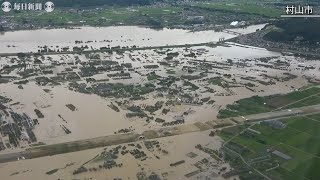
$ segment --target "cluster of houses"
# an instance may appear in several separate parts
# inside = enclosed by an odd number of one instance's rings
[[[263,121],[260,123],[266,125],[275,129],[283,129],[287,127],[288,126],[280,121],[272,120],[274,121]]]
[[[33,131],[34,127],[38,124],[38,121],[36,120],[31,119],[27,114],[23,113],[22,115],[12,111],[6,111],[9,109],[1,109],[0,114],[0,150],[3,150],[12,146],[16,147],[19,146],[21,140],[30,143],[38,141]]]
[[[9,22],[9,20],[4,18],[0,18],[0,31],[9,30],[14,30],[17,25],[16,23]]]

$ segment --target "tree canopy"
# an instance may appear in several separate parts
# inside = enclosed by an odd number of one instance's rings
[[[291,18],[293,19],[282,20],[284,21],[279,21],[275,23],[275,26],[282,29],[282,31],[274,31],[270,32],[264,36],[265,39],[275,41],[286,42],[293,41],[298,37],[302,37],[301,41],[306,42],[313,44],[319,42],[320,42],[320,20],[316,18]]]

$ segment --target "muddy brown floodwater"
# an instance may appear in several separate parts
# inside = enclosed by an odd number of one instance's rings
[[[131,46],[135,45],[140,47],[147,46],[155,46],[176,45],[193,44],[197,43],[214,42],[219,40],[219,38],[223,37],[227,39],[235,37],[236,35],[223,32],[216,32],[212,30],[208,31],[191,32],[186,30],[178,29],[171,29],[155,30],[147,28],[132,26],[119,26],[115,27],[103,27],[99,28],[93,27],[82,27],[78,29],[47,29],[32,30],[8,32],[0,36],[0,53],[32,52],[37,52],[38,46],[42,46],[46,45],[53,48],[57,46],[61,47],[72,46],[76,46],[75,41],[93,41],[89,43],[77,44],[80,45],[88,45],[89,47],[98,48],[103,47],[108,45],[113,46]],[[264,28],[265,24],[254,25],[244,29],[232,29],[232,31],[245,34],[254,32],[258,29]],[[104,40],[108,40],[110,42],[105,42]]]

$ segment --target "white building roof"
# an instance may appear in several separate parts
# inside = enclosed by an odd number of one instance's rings
[[[236,26],[240,23],[237,21],[233,21],[233,23],[232,21],[230,25],[232,26]]]

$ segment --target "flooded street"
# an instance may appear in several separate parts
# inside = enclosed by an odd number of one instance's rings
[[[165,155],[158,150],[151,151],[146,148],[143,141],[139,141],[135,143],[142,146],[148,157],[144,162],[136,159],[129,154],[119,157],[116,162],[123,163],[122,168],[102,169],[97,167],[101,162],[95,157],[105,151],[103,148],[94,149],[78,152],[55,156],[46,157],[0,165],[0,172],[5,180],[18,180],[24,178],[38,180],[48,179],[49,180],[55,180],[62,177],[69,179],[77,178],[78,179],[107,179],[107,180],[116,178],[129,179],[136,179],[137,173],[142,169],[148,174],[154,173],[163,174],[169,179],[180,179],[184,178],[183,174],[187,174],[197,170],[194,164],[198,163],[205,158],[210,158],[209,155],[195,148],[196,144],[206,144],[208,148],[218,149],[221,145],[221,139],[217,137],[211,138],[207,138],[209,132],[194,133],[164,138],[159,140],[162,150],[169,153]],[[80,167],[84,166],[88,168],[95,168],[98,170],[82,174],[74,175],[72,174],[76,168]],[[178,166],[173,170],[169,164],[180,161],[185,159],[185,163]],[[192,180],[197,179],[196,177],[203,176],[210,172],[203,172],[191,178]],[[51,175],[45,173],[58,168],[57,172]],[[215,168],[209,173],[217,174],[219,170]],[[186,157],[192,152],[195,157]],[[106,149],[110,150],[117,146],[111,146]],[[213,160],[212,160],[211,164],[220,164]],[[222,163],[226,167],[230,168],[228,164]],[[42,162],[50,162],[44,166]],[[128,144],[121,145],[130,148]],[[162,156],[159,160],[155,156]],[[217,180],[222,180],[223,178],[217,177]],[[85,165],[86,162],[90,162]]]
[[[219,130],[212,128],[221,125],[235,125],[229,118],[218,118],[220,111],[239,100],[256,96],[265,96],[285,94],[298,90],[311,84],[310,80],[316,79],[319,74],[320,62],[314,60],[234,43],[227,42],[214,46],[197,46],[173,48],[153,48],[145,50],[98,52],[86,52],[70,54],[15,56],[0,57],[0,115],[3,126],[7,128],[9,135],[3,133],[0,139],[7,148],[1,151],[2,155],[20,151],[37,152],[38,148],[53,147],[53,150],[39,150],[39,158],[5,164],[0,164],[0,172],[6,180],[24,177],[31,179],[58,179],[63,177],[69,179],[111,179],[119,177],[127,179],[134,179],[139,176],[151,176],[156,173],[167,179],[199,179],[209,176],[219,180],[224,179],[221,175],[222,169],[230,169],[230,165],[221,159],[218,150],[221,146],[222,139],[214,134]],[[217,42],[222,37],[226,39],[236,37],[235,33],[207,31],[194,32],[178,29],[155,30],[147,28],[128,26],[98,28],[86,27],[75,29],[60,29],[7,32],[0,36],[0,53],[37,52],[40,46],[47,46],[56,50],[65,47],[86,46],[93,50],[111,46],[155,46],[178,45],[212,42]],[[256,24],[245,29],[234,29],[230,31],[244,34],[251,33],[265,26]],[[107,147],[99,146],[97,138],[114,139]],[[120,137],[133,134],[135,139],[126,144]],[[52,162],[43,167],[43,162]],[[14,142],[12,136],[17,134]],[[123,172],[122,165],[127,171]],[[91,146],[99,148],[93,150]],[[147,174],[139,174],[140,171]]]
[[[183,48],[173,48],[170,53],[179,53],[172,61],[172,67],[160,66],[155,69],[148,69],[143,67],[163,62],[164,54],[151,50],[140,50],[121,54],[115,53],[98,53],[99,57],[108,61],[131,65],[135,72],[130,73],[130,79],[120,79],[108,77],[113,72],[107,71],[89,76],[100,82],[96,84],[112,83],[137,86],[141,84],[156,83],[148,78],[150,72],[164,78],[169,78],[168,69],[175,71],[174,77],[197,77],[201,71],[198,67],[203,60],[209,66],[217,67],[207,72],[202,81],[197,79],[192,82],[200,88],[195,91],[191,91],[180,82],[176,83],[177,88],[184,92],[188,93],[196,99],[209,98],[214,101],[214,104],[204,104],[200,105],[189,103],[176,104],[170,107],[171,111],[164,115],[160,110],[151,114],[156,118],[160,118],[170,122],[178,116],[183,116],[183,112],[191,112],[184,118],[186,124],[210,121],[217,118],[219,110],[236,101],[244,98],[248,98],[254,95],[265,96],[291,92],[308,84],[305,78],[300,77],[281,82],[268,85],[256,83],[257,82],[267,82],[271,80],[264,77],[264,73],[270,76],[280,77],[284,76],[283,70],[255,66],[260,62],[256,59],[265,58],[275,59],[269,63],[280,61],[290,62],[290,73],[296,76],[303,74],[311,76],[317,73],[314,69],[302,71],[296,67],[303,61],[290,56],[282,56],[281,53],[271,52],[261,48],[243,47],[236,44],[230,44],[226,46],[210,47],[192,47],[187,51]],[[35,81],[34,76],[27,85],[23,85],[23,89],[19,89],[15,83],[0,84],[0,95],[13,99],[11,109],[21,113],[26,113],[33,119],[37,119],[34,109],[40,109],[45,118],[39,120],[39,124],[34,130],[39,142],[50,144],[73,141],[89,138],[111,135],[121,129],[131,127],[134,132],[142,133],[147,130],[161,128],[161,124],[154,121],[149,122],[142,118],[126,118],[129,106],[152,106],[159,101],[168,102],[177,100],[171,96],[159,97],[157,92],[152,92],[143,99],[133,101],[127,98],[103,97],[93,94],[84,94],[79,92],[71,91],[67,81],[58,86],[41,86],[31,81]],[[52,69],[54,75],[45,75],[45,77],[52,78],[66,73],[65,69],[71,69],[79,75],[82,71],[82,65],[75,65],[78,58],[83,63],[89,63],[93,61],[85,55],[48,55],[43,58],[44,66]],[[209,84],[210,80],[221,76],[221,74],[230,74],[231,78],[223,78],[224,83],[232,83],[234,87],[227,88],[217,84]],[[122,102],[122,110],[116,112],[109,107],[110,103]],[[226,64],[230,60],[235,63],[247,61],[246,67]],[[87,82],[85,76],[76,81],[88,87],[93,85]],[[320,67],[319,63],[312,61],[306,61],[304,66],[311,66]],[[11,58],[1,57],[0,61],[5,65],[11,64]],[[197,52],[197,58],[185,57],[190,52]],[[245,86],[248,82],[257,84],[251,90]],[[65,106],[71,103],[78,110],[72,111]],[[183,67],[189,67],[195,69],[194,73],[187,72]],[[68,128],[72,133],[66,135],[61,125]],[[24,69],[10,72],[10,75],[15,76]],[[27,69],[31,70],[35,68],[31,62]],[[244,77],[253,77],[258,80],[251,81]],[[214,92],[207,91],[210,87]],[[45,92],[46,88],[50,92]],[[35,77],[43,77],[39,75]]]

